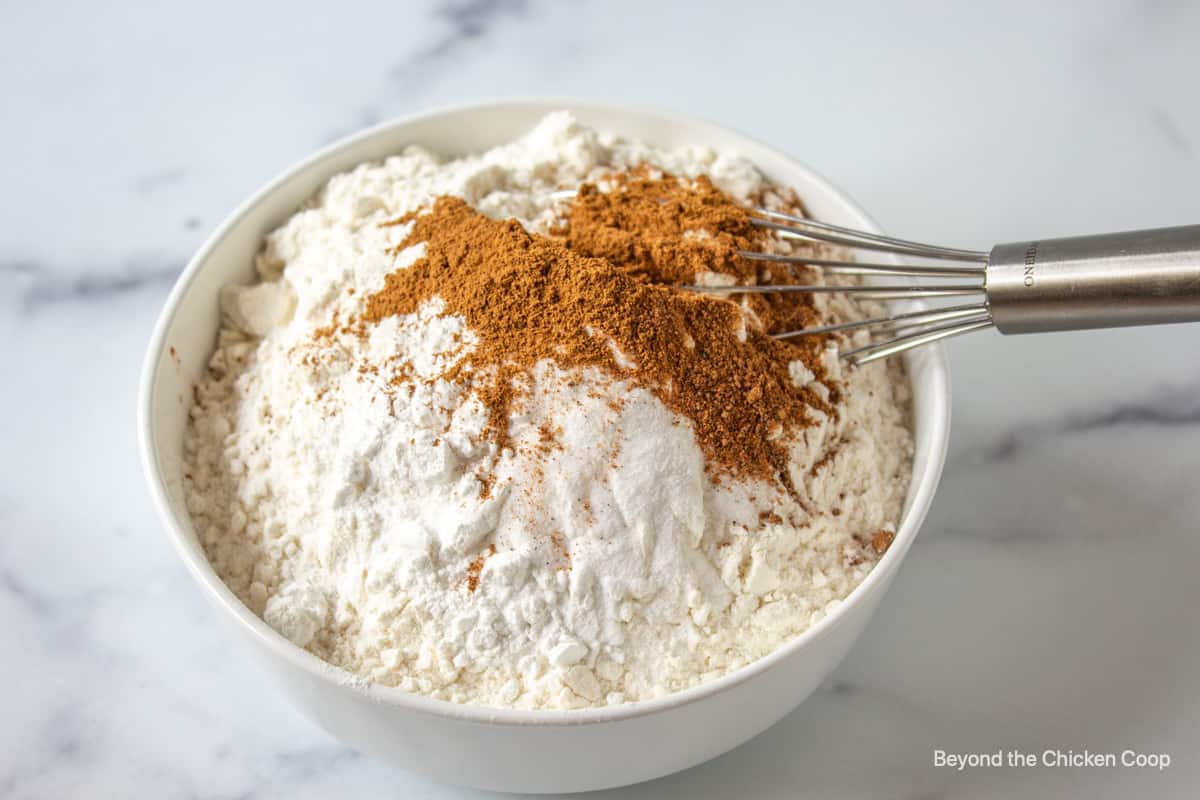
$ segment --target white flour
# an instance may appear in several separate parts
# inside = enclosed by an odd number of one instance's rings
[[[392,387],[391,357],[403,353],[423,379],[438,376],[473,338],[460,317],[442,316],[436,299],[413,315],[383,319],[364,340],[352,336],[317,345],[314,330],[354,315],[356,301],[377,290],[396,263],[384,251],[404,239],[409,227],[377,225],[447,193],[462,197],[488,215],[517,217],[531,230],[544,232],[554,217],[552,192],[573,187],[600,168],[648,161],[681,175],[711,174],[718,186],[741,198],[765,185],[750,163],[698,148],[665,152],[605,137],[555,113],[517,143],[450,163],[417,149],[333,178],[314,200],[271,236],[257,264],[262,283],[223,292],[224,326],[187,435],[188,504],[206,551],[224,581],[277,631],[330,662],[377,682],[456,702],[541,708],[601,705],[654,697],[715,677],[767,654],[817,620],[861,581],[875,560],[861,538],[896,524],[907,488],[912,441],[906,426],[907,387],[895,365],[875,364],[847,373],[839,418],[808,428],[795,448],[792,473],[806,509],[761,485],[710,482],[694,434],[651,394],[592,374],[573,382],[544,361],[510,429],[514,443],[535,445],[545,422],[559,427],[561,448],[535,456],[524,446],[500,453],[481,435],[486,412],[468,389],[443,380]],[[858,307],[836,300],[827,307],[833,318],[862,315]],[[481,501],[479,471],[495,473],[497,491]],[[800,525],[760,523],[772,511]],[[419,258],[420,247],[402,253],[400,264]]]

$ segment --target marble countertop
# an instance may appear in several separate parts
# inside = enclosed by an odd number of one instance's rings
[[[1006,240],[1200,221],[1200,105],[1196,101],[1200,7],[1182,2],[756,5],[463,0],[459,2],[295,4],[270,10],[251,3],[14,5],[2,12],[0,85],[8,120],[0,131],[0,347],[7,364],[0,427],[5,452],[0,487],[0,796],[304,797],[380,794],[437,798],[476,796],[401,773],[348,750],[293,712],[240,650],[171,550],[145,492],[135,448],[134,397],[141,357],[155,316],[182,264],[224,214],[272,175],[320,145],[368,123],[446,103],[519,95],[555,95],[668,107],[745,129],[807,161],[856,196],[891,232],[978,248]],[[1200,326],[1019,338],[986,333],[953,342],[955,434],[944,480],[930,518],[869,630],[826,686],[773,730],[708,765],[611,795],[641,798],[825,798],[1192,797],[1200,780],[1200,524]],[[934,753],[1049,749],[1170,753],[1170,768],[937,768]]]

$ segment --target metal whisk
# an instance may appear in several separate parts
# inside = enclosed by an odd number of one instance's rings
[[[741,251],[744,258],[817,267],[828,274],[921,278],[914,283],[827,285],[688,286],[693,291],[718,294],[787,292],[838,293],[883,299],[973,297],[970,302],[774,334],[778,338],[818,335],[864,328],[871,331],[873,342],[841,353],[852,364],[862,364],[939,340],[990,327],[1007,334],[1200,321],[1200,225],[1001,244],[986,252],[942,247],[873,234],[772,211],[754,209],[754,223],[787,238],[823,242],[859,250],[876,251],[904,257],[955,263],[951,265],[871,263]]]

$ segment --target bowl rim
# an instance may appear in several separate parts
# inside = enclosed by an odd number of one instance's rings
[[[229,589],[203,554],[187,547],[192,535],[180,524],[157,456],[153,418],[156,378],[168,346],[166,339],[177,312],[198,274],[233,228],[247,214],[296,175],[380,135],[446,116],[486,112],[512,107],[549,113],[556,110],[583,111],[590,115],[635,116],[684,127],[700,141],[729,135],[773,155],[797,174],[802,174],[861,218],[867,231],[882,233],[882,229],[852,198],[806,164],[739,130],[685,114],[643,106],[594,102],[558,97],[515,97],[488,101],[449,104],[383,121],[334,141],[285,168],[238,205],[209,236],[189,260],[169,294],[155,324],[142,366],[138,392],[137,426],[140,458],[156,511],[184,565],[214,603],[229,613],[260,645],[295,668],[336,690],[350,691],[376,703],[427,715],[486,725],[533,726],[574,726],[611,722],[660,713],[704,699],[752,679],[827,636],[853,608],[889,580],[910,547],[927,514],[942,473],[949,442],[950,390],[947,361],[941,343],[923,349],[933,405],[933,442],[926,471],[910,478],[910,506],[898,525],[895,541],[862,581],[823,618],[766,655],[720,677],[660,697],[608,706],[577,709],[521,709],[457,703],[427,697],[376,683],[320,659],[271,628]]]

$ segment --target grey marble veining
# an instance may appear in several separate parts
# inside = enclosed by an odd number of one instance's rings
[[[957,456],[973,465],[1012,458],[1024,449],[1064,437],[1109,432],[1122,428],[1184,428],[1200,425],[1200,379],[1183,386],[1170,386],[1136,400],[1122,400],[1088,411],[1071,411],[1055,419],[1024,424],[1004,432],[993,441]]]
[[[126,264],[118,271],[101,270],[94,272],[84,272],[71,276],[56,275],[43,270],[37,263],[17,262],[12,270],[19,278],[24,278],[24,286],[14,285],[7,288],[10,296],[26,315],[37,313],[49,307],[81,303],[102,302],[116,295],[132,292],[148,286],[171,286],[184,268],[182,263],[159,263],[137,259]]]
[[[0,399],[0,615],[5,657],[0,660],[0,797],[482,797],[403,774],[350,751],[293,713],[242,654],[176,559],[152,513],[137,463],[133,419],[138,366],[155,316],[183,263],[224,215],[260,184],[318,146],[370,123],[437,105],[518,95],[557,95],[667,107],[745,129],[810,163],[855,195],[891,232],[974,248],[1017,238],[1195,222],[1200,216],[1200,105],[1194,102],[1200,8],[1185,2],[763,4],[468,0],[432,3],[162,4],[14,5],[0,13],[0,80],[8,122],[0,132],[0,341],[8,379]],[[1014,338],[987,333],[952,342],[955,431],[944,480],[928,522],[867,633],[824,688],[772,730],[728,755],[677,776],[601,796],[644,798],[827,798],[1192,797],[1200,780],[1200,638],[1195,620],[1200,552],[1200,326]],[[1011,769],[954,771],[933,767],[933,750],[1138,749],[1171,753],[1170,770]]]
[[[438,62],[451,58],[475,41],[485,38],[494,28],[494,24],[503,17],[510,16],[520,19],[527,13],[529,4],[524,0],[466,0],[466,2],[438,2],[433,9],[433,15],[447,24],[449,30],[436,36],[431,43],[419,48],[402,64],[392,70],[397,81],[404,82],[410,80],[413,71],[435,70],[440,66]]]

